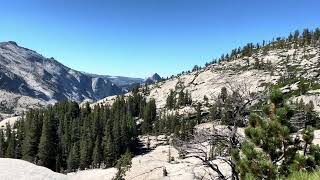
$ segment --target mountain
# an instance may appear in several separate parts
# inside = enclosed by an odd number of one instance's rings
[[[101,75],[86,73],[87,74],[92,77],[97,77],[110,81],[116,85],[121,88],[125,91],[127,91],[131,89],[133,85],[138,84],[142,84],[144,83],[144,79],[140,78],[127,77],[121,76],[115,76],[105,75]]]
[[[150,84],[148,85],[156,83],[162,80],[163,79],[159,76],[161,75],[159,75],[156,73],[154,74],[150,77],[146,78],[145,83],[146,84]]]
[[[318,36],[310,37],[306,33],[299,38],[293,39],[290,35],[288,39],[280,38],[263,46],[251,44],[240,50],[234,51],[233,55],[223,56],[219,60],[208,64],[203,68],[196,68],[191,72],[185,72],[163,81],[141,88],[138,92],[149,100],[154,99],[161,119],[161,115],[163,115],[163,121],[159,120],[154,123],[154,128],[173,121],[168,116],[175,117],[177,113],[179,118],[186,122],[194,120],[200,115],[202,123],[208,122],[200,125],[199,131],[194,129],[194,132],[199,132],[200,136],[195,135],[192,139],[184,144],[187,148],[182,150],[189,150],[191,158],[194,152],[197,156],[203,152],[204,154],[212,152],[211,142],[219,142],[214,139],[220,137],[220,132],[216,134],[218,128],[227,123],[222,119],[240,110],[236,108],[242,106],[231,106],[225,114],[216,115],[223,111],[223,92],[230,96],[232,100],[240,98],[234,102],[242,101],[249,110],[248,113],[244,113],[240,118],[247,123],[250,112],[261,118],[260,108],[266,108],[265,103],[270,97],[270,93],[272,89],[278,89],[283,93],[286,105],[291,109],[298,112],[292,117],[284,117],[289,126],[304,127],[308,117],[301,115],[306,112],[299,112],[304,103],[308,103],[309,108],[314,109],[315,120],[318,124],[318,118],[320,111],[320,31],[318,31]],[[138,160],[139,164],[133,164],[130,171],[126,173],[130,176],[130,172],[142,175],[146,174],[147,178],[152,177],[153,173],[156,178],[161,179],[160,173],[156,174],[154,169],[157,167],[164,167],[171,170],[175,168],[167,166],[165,160],[158,164],[159,160],[152,153],[151,157],[156,160],[146,161],[151,164],[140,163],[144,160]],[[182,92],[191,94],[192,101],[191,105],[180,105],[179,102]],[[211,161],[210,164],[215,164],[219,169],[224,171],[226,168],[231,168],[225,163],[215,162],[221,155],[219,150],[217,159]],[[92,107],[97,104],[112,104],[116,98],[111,96],[92,104]],[[315,136],[313,143],[318,144],[319,130],[311,134]],[[187,179],[184,175],[188,174],[188,172],[183,172],[176,176],[177,179]],[[181,163],[173,162],[183,167],[179,169],[187,169],[194,166],[189,164],[184,166]],[[167,104],[173,101],[177,104],[174,108],[169,108]],[[231,170],[227,169],[227,171],[222,172],[226,177],[230,177]],[[201,134],[201,131],[206,131],[214,128],[214,133],[208,133]],[[259,94],[261,98],[254,99],[255,94]],[[205,137],[213,136],[206,143]],[[280,109],[274,113],[283,115]],[[233,103],[226,100],[225,104],[229,105]],[[176,146],[171,149],[170,157],[174,148],[180,148]],[[127,93],[126,97],[133,95],[132,93]],[[194,142],[196,148],[190,148]],[[247,135],[244,140],[250,141]],[[236,118],[232,119],[232,123],[236,122]],[[200,177],[205,180],[204,175],[195,177]],[[150,135],[145,138],[150,141]],[[201,169],[205,172],[210,172],[203,168]],[[230,125],[225,128],[231,130]],[[223,148],[227,148],[223,141]],[[156,152],[156,147],[151,153]],[[271,119],[260,119],[266,121]],[[202,165],[203,161],[197,164]],[[193,170],[190,174],[195,174]],[[173,98],[169,99],[172,94]],[[298,135],[292,134],[293,137]],[[230,158],[230,154],[226,158]],[[184,155],[181,159],[185,159]],[[140,164],[144,164],[143,168]],[[156,164],[156,167],[151,166]],[[214,148],[220,147],[219,145]]]
[[[109,79],[94,75],[90,75],[74,70],[63,65],[53,58],[46,58],[34,51],[23,47],[18,46],[15,42],[11,41],[0,43],[0,113],[7,114],[18,113],[28,108],[37,106],[41,107],[54,102],[65,100],[70,100],[80,102],[86,99],[98,100],[107,96],[120,94],[124,91]]]

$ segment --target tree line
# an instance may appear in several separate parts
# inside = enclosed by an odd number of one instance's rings
[[[157,135],[161,134],[172,135],[184,139],[190,138],[193,133],[194,126],[199,123],[200,116],[191,117],[180,115],[177,113],[169,113],[165,110],[157,113],[156,103],[154,99],[146,100],[136,87],[134,88],[131,95],[127,97],[122,96],[118,96],[112,105],[96,105],[93,109],[87,104],[80,108],[76,102],[60,102],[45,109],[32,109],[25,114],[21,120],[15,122],[13,126],[7,123],[5,129],[0,129],[0,157],[22,159],[48,168],[57,172],[71,172],[81,169],[114,167],[122,156],[126,156],[128,152],[133,153],[137,150],[138,142],[138,135]],[[192,101],[189,93],[181,91],[177,94],[179,98],[174,97],[174,108],[191,104]]]
[[[107,106],[98,105],[92,109],[87,103],[82,109],[76,102],[61,102],[54,105],[43,110],[31,110],[27,112],[23,118],[15,123],[12,128],[8,123],[4,130],[0,130],[0,157],[13,158],[22,159],[48,168],[57,172],[71,172],[79,169],[112,167],[116,165],[118,159],[126,152],[134,152],[137,145],[137,135],[144,133],[148,133],[153,130],[152,125],[156,118],[156,107],[154,99],[147,102],[144,97],[136,92],[131,96],[125,98],[122,96],[117,97],[112,106]],[[145,120],[141,124],[136,121],[141,118]]]
[[[256,53],[260,51],[265,54],[271,50],[287,48],[287,49],[294,48],[309,46],[315,46],[319,45],[320,41],[320,27],[313,30],[306,28],[301,31],[297,30],[291,33],[286,37],[280,37],[274,38],[269,41],[263,40],[262,42],[254,43],[251,42],[244,45],[244,46],[232,49],[229,53],[223,54],[220,57],[214,58],[210,61],[205,63],[204,67],[207,67],[214,64],[218,64],[225,61],[230,61],[235,60],[240,58],[249,57]],[[191,70],[183,71],[175,75],[169,77],[163,79],[166,80],[196,71],[203,69],[200,65],[195,65]]]
[[[271,50],[277,49],[305,47],[306,46],[315,46],[319,44],[320,38],[320,29],[316,28],[315,30],[311,30],[307,28],[301,32],[297,30],[292,33],[291,33],[286,37],[280,37],[276,38],[271,41],[268,42],[264,40],[262,43],[247,43],[245,46],[233,49],[230,53],[224,54],[222,54],[220,58],[215,59],[205,65],[206,67],[212,64],[215,64],[220,62],[234,60],[238,58],[249,57],[258,52],[259,52],[261,49],[264,54]]]

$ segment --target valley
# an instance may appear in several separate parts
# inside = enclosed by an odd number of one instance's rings
[[[318,172],[320,164],[320,148],[319,144],[320,112],[320,29],[311,30],[305,29],[301,34],[296,31],[287,36],[262,44],[249,43],[241,48],[236,48],[229,53],[209,62],[203,67],[196,66],[192,69],[163,79],[157,73],[146,79],[97,75],[79,72],[64,66],[52,58],[48,59],[33,51],[19,46],[13,42],[0,43],[0,94],[2,119],[0,126],[0,172],[8,171],[3,177],[9,179],[16,174],[18,179],[28,176],[32,179],[120,179],[251,179],[286,179],[299,172]]]

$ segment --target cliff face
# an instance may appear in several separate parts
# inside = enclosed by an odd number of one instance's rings
[[[5,42],[0,44],[0,92],[2,95],[0,99],[1,104],[0,113],[7,113],[7,114],[19,112],[23,109],[34,106],[41,106],[58,101],[65,100],[70,100],[80,102],[86,99],[98,100],[107,96],[119,94],[123,93],[122,88],[120,88],[110,81],[101,77],[93,76],[71,69],[65,66],[52,58],[46,58],[34,51],[19,46],[14,42]]]

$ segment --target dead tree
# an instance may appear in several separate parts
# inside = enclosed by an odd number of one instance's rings
[[[238,86],[233,85],[230,83],[226,83],[229,94],[226,101],[229,103],[224,112],[229,114],[232,119],[232,122],[226,126],[221,126],[215,127],[211,130],[203,130],[205,129],[196,130],[190,141],[184,141],[179,139],[175,139],[173,144],[180,154],[187,158],[189,157],[193,157],[201,160],[202,164],[208,167],[217,174],[216,176],[211,173],[210,175],[212,179],[228,179],[239,180],[239,176],[236,170],[236,166],[231,156],[232,151],[240,148],[243,137],[238,134],[238,124],[245,123],[248,113],[249,115],[249,107],[261,100],[266,99],[267,94],[267,90],[262,92],[251,93],[250,90],[246,84],[242,84]],[[231,170],[231,175],[227,175],[223,173],[219,166],[219,161],[228,164]]]
[[[191,141],[183,141],[179,139],[174,139],[174,145],[177,150],[187,158],[193,157],[201,160],[202,164],[208,167],[218,175],[216,176],[209,174],[214,179],[228,179],[230,178],[235,179],[239,179],[233,162],[231,156],[231,151],[235,148],[239,148],[240,145],[239,134],[232,129],[226,127],[221,129],[215,128],[212,130],[200,130],[195,132]],[[231,177],[224,174],[219,167],[218,162],[226,163],[230,166],[232,173]]]
[[[267,99],[268,91],[268,87],[261,91],[254,91],[256,92],[250,91],[254,88],[250,88],[250,85],[244,82],[242,83],[232,83],[232,81],[226,81],[225,86],[220,90],[225,89],[223,93],[221,90],[221,94],[211,95],[215,102],[214,107],[220,107],[220,119],[214,119],[212,120],[228,121],[223,123],[226,125],[233,126],[238,126],[242,127],[246,125],[247,121],[247,116],[249,115],[251,106],[263,100]],[[222,99],[221,98],[222,96],[226,96]]]

